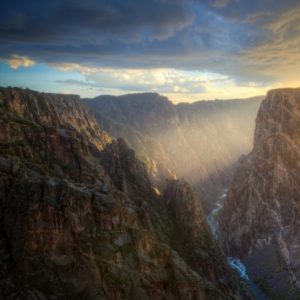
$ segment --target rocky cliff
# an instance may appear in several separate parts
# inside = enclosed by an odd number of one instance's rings
[[[139,158],[145,162],[152,181],[158,187],[164,186],[165,178],[186,177],[198,191],[204,203],[206,212],[211,208],[211,202],[220,192],[227,183],[232,167],[240,155],[251,150],[253,141],[255,118],[262,97],[250,99],[219,101],[201,101],[191,104],[183,103],[176,106],[166,98],[157,94],[135,94],[116,97],[108,96],[102,96],[85,101],[103,128],[112,136],[124,138],[136,152]]]
[[[0,299],[14,299],[41,300],[48,299],[178,299],[252,299],[230,271],[206,224],[200,205],[186,182],[180,181],[170,181],[163,196],[151,187],[144,164],[137,160],[134,153],[123,140],[113,140],[99,128],[95,120],[88,112],[78,97],[40,93],[22,89],[0,88],[0,287]]]
[[[300,201],[300,89],[280,89],[270,91],[261,105],[256,121],[255,139],[253,151],[247,156],[242,157],[230,189],[220,218],[222,243],[228,255],[243,257],[249,271],[251,277],[256,279],[274,299],[299,299],[300,267],[300,217],[299,213]]]

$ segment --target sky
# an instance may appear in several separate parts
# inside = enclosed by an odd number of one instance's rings
[[[83,97],[92,97],[102,94],[111,94],[115,95],[140,92],[157,92],[167,96],[174,102],[191,102],[204,99],[227,99],[248,97],[265,94],[267,90],[274,88],[300,86],[300,79],[298,75],[300,68],[300,0],[294,0],[112,0],[2,0],[0,14],[0,85],[25,87],[40,91],[78,94]]]

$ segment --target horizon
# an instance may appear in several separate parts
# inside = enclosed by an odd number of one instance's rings
[[[203,99],[199,99],[192,102],[186,101],[182,101],[176,102],[166,95],[158,92],[144,91],[146,92],[136,92],[120,94],[116,95],[108,94],[101,94],[90,97],[82,97],[81,95],[72,93],[55,92],[40,90],[33,89],[29,87],[13,86],[1,86],[0,84],[0,88],[7,89],[15,89],[28,90],[34,92],[42,93],[47,94],[61,95],[72,96],[77,96],[82,100],[93,100],[100,97],[111,97],[115,98],[136,95],[150,94],[157,95],[160,97],[165,98],[169,101],[175,105],[186,104],[191,104],[200,102],[219,101],[234,101],[249,100],[257,98],[262,98],[266,96],[266,94],[264,95],[255,95],[250,97],[238,98],[228,98],[220,99],[222,98]]]
[[[146,92],[155,92],[167,96],[174,103],[199,101],[199,99],[237,99],[263,95],[270,89],[300,86],[297,75],[300,64],[298,48],[300,32],[300,3],[294,0],[290,0],[279,3],[271,0],[246,2],[238,0],[179,0],[125,1],[92,1],[87,4],[81,0],[69,1],[14,2],[4,1],[0,22],[0,86],[18,86],[35,90],[56,93],[77,94],[84,98],[89,98],[104,94],[117,95]]]

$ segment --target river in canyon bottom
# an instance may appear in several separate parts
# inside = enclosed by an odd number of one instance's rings
[[[242,262],[240,259],[233,257],[227,257],[227,259],[229,266],[237,272],[241,278],[245,281],[252,293],[255,297],[258,300],[270,300],[261,290],[251,279],[247,273],[247,271],[246,267]],[[220,211],[223,207],[226,196],[227,190],[224,190],[222,194],[220,195],[215,203],[215,207],[212,210],[207,217],[207,220],[213,234],[218,241],[218,215]]]

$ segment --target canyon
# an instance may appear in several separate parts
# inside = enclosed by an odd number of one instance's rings
[[[79,96],[43,93],[17,88],[0,88],[0,267],[0,299],[18,299],[38,300],[51,299],[151,299],[248,300],[299,300],[299,232],[300,166],[300,89],[285,89],[271,90],[263,100],[259,97],[251,99],[172,104],[168,99],[157,94],[137,94],[121,96],[101,96],[94,99],[80,99]]]
[[[144,162],[153,185],[160,189],[164,188],[166,178],[187,178],[201,199],[203,207],[206,214],[212,209],[215,199],[224,188],[228,186],[237,160],[240,155],[250,152],[253,143],[255,120],[258,109],[263,97],[254,97],[249,99],[231,100],[200,101],[192,103],[180,103],[176,105],[165,97],[154,93],[141,93],[118,96],[101,96],[91,99],[86,99],[85,102],[103,129],[115,138],[121,137],[126,140],[129,146],[135,150],[138,158]]]
[[[226,300],[253,299],[247,287],[229,267],[225,257],[210,231],[199,199],[185,180],[171,178],[165,182],[164,189],[160,191],[151,184],[145,164],[139,160],[123,138],[115,139],[103,130],[78,96],[41,93],[17,88],[0,88],[0,255],[0,299],[20,299],[33,300],[56,299],[204,299]]]
[[[0,300],[300,300],[300,82],[298,75],[300,64],[300,1],[244,0],[101,0],[5,1],[1,2],[0,35]]]

